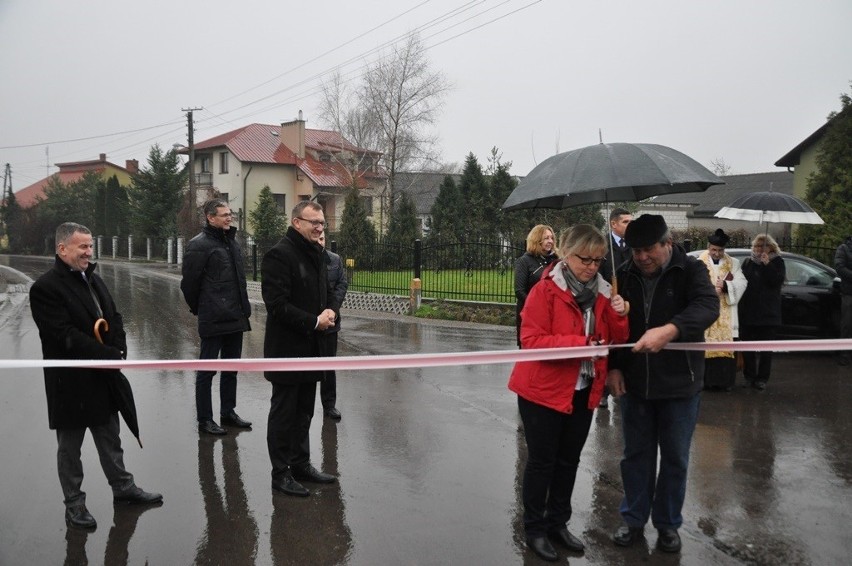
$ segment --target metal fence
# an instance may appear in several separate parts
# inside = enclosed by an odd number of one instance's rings
[[[495,243],[446,243],[415,240],[410,246],[379,241],[355,248],[333,239],[329,247],[341,256],[345,264],[351,290],[382,294],[408,296],[412,279],[421,279],[422,298],[460,300],[483,302],[514,303],[514,266],[516,259],[524,253],[525,247],[519,244]],[[835,249],[810,245],[798,239],[782,238],[777,241],[783,251],[798,253],[832,266]],[[260,249],[248,238],[245,247],[247,278],[260,280],[260,265],[265,250]],[[706,249],[706,240],[694,239],[680,242],[687,250]],[[751,240],[747,238],[732,238],[728,248],[751,248]]]

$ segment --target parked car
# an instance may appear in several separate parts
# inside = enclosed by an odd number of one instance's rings
[[[840,334],[840,279],[834,269],[815,260],[799,254],[782,252],[782,257],[785,263],[786,276],[782,291],[782,324],[778,331],[778,337],[784,339],[838,338]],[[725,251],[741,262],[752,255],[750,249],[732,248]],[[696,257],[704,250],[697,250],[689,253]]]

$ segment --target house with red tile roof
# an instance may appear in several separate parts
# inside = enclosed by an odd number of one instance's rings
[[[229,201],[232,210],[240,212],[239,228],[251,234],[252,228],[247,221],[247,213],[255,208],[260,191],[268,184],[279,207],[289,216],[294,205],[303,200],[314,200],[323,205],[330,232],[339,229],[346,193],[354,185],[359,189],[369,216],[374,222],[379,223],[380,200],[384,194],[387,176],[378,163],[381,153],[355,146],[337,132],[305,128],[305,121],[301,118],[278,125],[254,123],[194,144],[194,171],[199,201],[214,196],[215,192]]]
[[[105,181],[115,175],[121,186],[129,186],[132,175],[138,172],[138,160],[126,160],[125,168],[107,161],[106,154],[101,153],[98,160],[58,163],[54,164],[60,170],[52,175],[15,192],[15,198],[18,205],[22,208],[29,208],[46,198],[45,190],[51,178],[57,178],[65,185],[81,180],[86,173],[93,172],[99,174]]]

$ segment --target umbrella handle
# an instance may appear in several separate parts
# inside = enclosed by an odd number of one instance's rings
[[[107,321],[103,318],[98,318],[94,324],[94,335],[98,342],[102,344],[104,343],[101,334],[100,327],[103,326],[105,332],[109,330],[109,325]]]
[[[612,291],[613,296],[618,294],[618,285],[617,278],[615,274],[613,274],[611,279]],[[624,312],[624,316],[628,316],[630,309],[630,303],[625,300],[624,302],[625,308]]]

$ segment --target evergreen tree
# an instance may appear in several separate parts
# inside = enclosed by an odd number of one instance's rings
[[[344,260],[353,259],[357,267],[366,267],[369,261],[371,249],[376,242],[376,229],[368,217],[359,190],[353,186],[349,190],[346,196],[341,221],[341,225],[339,233],[340,245],[338,252]]]
[[[495,204],[490,192],[490,188],[485,179],[482,168],[477,159],[471,151],[466,158],[464,168],[459,183],[459,188],[465,208],[464,212],[468,218],[465,224],[465,241],[469,242],[492,241],[496,240],[496,234],[490,233],[494,227],[489,221],[489,216],[493,213]]]
[[[84,225],[94,232],[96,228],[96,213],[95,206],[98,188],[102,183],[102,179],[98,173],[90,171],[84,174],[80,180],[66,184],[61,181],[58,175],[51,176],[45,188],[45,198],[38,198],[37,210],[40,217],[49,228],[45,236],[52,238],[56,227],[65,222],[74,222]]]
[[[278,242],[285,235],[288,224],[288,217],[276,204],[270,187],[266,185],[262,189],[259,194],[256,206],[249,214],[249,220],[253,230],[253,237],[259,249],[264,253]]]
[[[185,188],[187,171],[181,166],[176,150],[172,149],[164,153],[158,145],[154,145],[149,152],[147,168],[140,170],[133,178],[128,193],[131,225],[136,235],[164,238],[176,235],[178,213],[186,202]],[[193,232],[198,232],[200,224],[195,226]],[[184,234],[185,238],[195,234]]]
[[[852,218],[852,97],[844,92],[841,97],[842,110],[829,114],[830,122],[820,142],[816,160],[817,169],[808,179],[807,201],[826,223],[826,224],[801,226],[799,232],[808,243],[833,249],[842,242],[844,238],[850,234],[850,218]]]
[[[23,245],[22,236],[24,233],[25,220],[23,211],[17,201],[13,191],[6,198],[0,210],[0,214],[7,239],[7,251],[11,253],[21,253],[23,250]]]
[[[429,239],[442,243],[457,243],[462,241],[465,225],[465,216],[466,208],[460,190],[451,176],[446,175],[439,188],[438,195],[430,210],[430,218],[428,222],[429,229]]]
[[[129,230],[127,223],[127,197],[126,188],[120,185],[117,176],[113,175],[105,181],[100,180],[96,190],[97,194],[95,204],[95,226],[89,228],[100,234],[108,236],[127,234]]]
[[[414,240],[420,237],[419,223],[416,214],[416,210],[413,201],[408,193],[402,192],[398,195],[396,204],[393,208],[388,230],[388,240],[404,244],[411,245]]]

